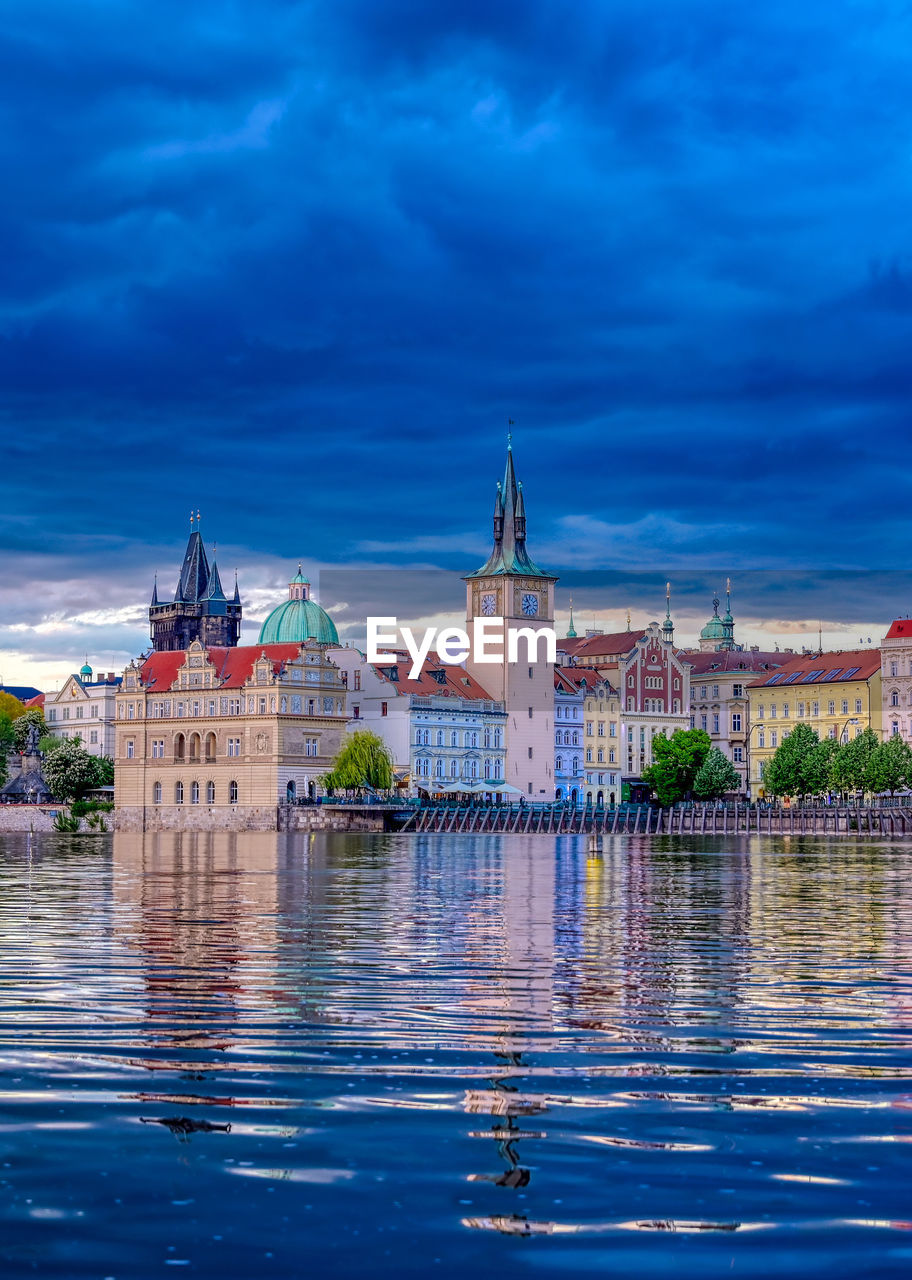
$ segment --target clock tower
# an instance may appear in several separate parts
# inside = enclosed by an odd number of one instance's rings
[[[516,482],[510,438],[503,481],[498,483],[494,511],[492,552],[484,565],[467,577],[467,629],[471,637],[475,616],[499,619],[498,625],[488,628],[488,635],[498,635],[498,644],[489,647],[502,655],[497,662],[479,662],[473,651],[466,662],[466,669],[497,700],[503,702],[507,713],[505,781],[519,789],[528,801],[552,801],[555,795],[554,765],[553,666],[547,659],[545,638],[529,651],[524,637],[519,639],[517,661],[509,662],[508,635],[509,631],[553,629],[555,576],[544,572],[532,561],[526,549],[526,517],[522,485]]]

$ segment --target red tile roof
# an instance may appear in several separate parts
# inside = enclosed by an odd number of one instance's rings
[[[578,667],[556,666],[554,670],[554,680],[555,690],[567,693],[578,693],[586,688],[592,688],[598,683],[604,681],[604,677],[600,675],[596,668],[588,667]]]
[[[769,687],[773,689],[796,687],[812,684],[838,684],[844,682],[867,680],[881,671],[881,660],[879,650],[864,649],[855,651],[835,651],[812,655],[802,655],[791,659],[775,671],[765,673],[758,679],[751,682],[749,688]],[[813,679],[807,679],[812,673],[816,673]]]
[[[408,677],[413,662],[410,656],[400,656],[397,650],[397,660],[376,664],[373,669],[401,694],[411,693],[423,696],[455,696],[471,700],[497,701],[494,697],[460,666],[444,664],[434,655],[428,655],[416,680]],[[392,680],[384,673],[392,668],[396,670],[397,679]],[[439,680],[432,675],[433,671],[443,672],[443,679]]]
[[[577,645],[574,656],[578,659],[585,657],[616,655],[622,655],[630,652],[635,646],[646,634],[646,630],[637,630],[618,633],[600,634],[585,638]]]
[[[794,655],[780,652],[731,650],[703,653],[691,652],[680,655],[691,665],[691,678],[715,673],[736,672],[744,671],[748,673],[777,669],[793,659]]]
[[[890,639],[903,637],[912,639],[912,619],[901,619],[893,621],[884,639]]]
[[[27,708],[34,707],[43,708],[45,704],[45,699],[46,695],[44,693],[40,693],[26,701],[23,705]]]
[[[274,673],[278,673],[283,664],[298,657],[302,647],[296,643],[284,643],[207,649],[208,660],[215,666],[220,688],[241,688],[252,674],[254,665],[263,653],[272,660]],[[141,681],[155,694],[171,690],[186,659],[186,651],[165,651],[152,653],[141,666]]]

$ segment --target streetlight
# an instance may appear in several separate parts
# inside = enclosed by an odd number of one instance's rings
[[[746,762],[748,795],[750,799],[754,799],[751,795],[751,772],[750,767],[751,757],[750,750],[751,736],[755,728],[765,728],[765,722],[761,720],[757,720],[749,726],[745,740]]]
[[[846,732],[847,728],[850,724],[856,725],[860,722],[857,717],[853,717],[846,720],[840,732],[839,738],[839,742],[843,744],[847,742],[848,740]]]

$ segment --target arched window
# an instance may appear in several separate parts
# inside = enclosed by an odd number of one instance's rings
[[[494,729],[494,747],[499,749],[502,745],[502,730],[499,726]]]
[[[456,779],[458,776],[458,761],[454,760],[451,763],[450,771],[452,779]]]
[[[206,795],[207,803],[211,805],[215,802],[215,782],[211,780],[207,782]]]
[[[153,803],[159,806],[162,802],[162,785],[160,781],[156,781],[153,786]]]
[[[470,777],[473,779],[477,779],[478,773],[478,768],[477,761],[473,759],[470,763]]]
[[[200,792],[198,780],[191,783],[190,798],[191,804],[195,805],[199,804]]]
[[[174,760],[185,760],[185,751],[186,747],[184,734],[180,733],[175,736],[174,743]]]
[[[199,761],[201,748],[201,736],[198,732],[190,735],[188,743],[190,761]]]
[[[894,690],[891,694],[891,706],[899,706],[900,702],[899,695],[898,691]]]
[[[562,756],[557,756],[555,762],[555,767],[557,771],[562,771],[563,767],[563,760]]]
[[[235,805],[238,801],[238,783],[233,779],[229,784],[229,802]]]
[[[442,778],[444,774],[444,763],[442,759],[438,758],[435,763],[435,777]]]
[[[451,747],[458,747],[458,734],[455,730],[451,732]]]
[[[216,736],[214,732],[210,732],[206,737],[205,744],[205,750],[206,760],[211,762],[215,760],[217,747],[216,740]]]
[[[574,757],[572,763],[572,774],[575,776],[579,771],[579,759],[576,757]]]
[[[491,746],[491,731],[490,726],[486,726],[484,730],[484,747],[488,750]]]
[[[286,799],[287,803],[294,803],[296,799],[296,784],[294,780],[290,780],[286,786]]]
[[[444,744],[444,731],[439,729],[436,734],[436,745],[441,748]]]
[[[572,736],[572,745],[576,746],[579,745],[579,734],[578,730],[574,730]]]
[[[175,804],[179,805],[183,804],[184,798],[184,787],[182,782],[178,781],[175,785]]]

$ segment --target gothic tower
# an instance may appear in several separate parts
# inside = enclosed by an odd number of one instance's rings
[[[507,713],[505,781],[519,789],[530,801],[554,800],[554,757],[553,666],[547,661],[544,639],[530,661],[524,638],[518,643],[518,661],[508,662],[508,631],[523,628],[537,632],[554,626],[554,585],[558,578],[539,569],[526,550],[526,517],[522,486],[515,479],[512,445],[508,442],[504,480],[498,483],[494,512],[492,553],[482,567],[467,577],[467,629],[471,638],[474,617],[491,618],[495,623],[488,633],[498,637],[498,645],[490,648],[503,655],[496,663],[480,662],[474,650],[466,662],[467,671],[497,700],[504,702]]]
[[[198,527],[191,530],[178,585],[172,602],[159,602],[156,579],[149,611],[150,633],[154,651],[185,650],[195,639],[207,646],[232,647],[238,645],[242,610],[237,581],[233,598],[230,602],[223,591],[215,559],[210,567]]]

